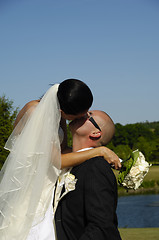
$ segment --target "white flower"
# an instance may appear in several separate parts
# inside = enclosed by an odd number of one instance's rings
[[[145,176],[148,172],[151,165],[146,160],[145,162],[145,158],[143,154],[137,150],[132,153],[137,154],[139,155],[132,165],[129,172],[127,174],[124,178],[123,181],[120,182],[124,187],[131,188],[136,190],[141,184],[142,183]]]
[[[76,177],[72,174],[68,172],[68,173],[65,174],[65,178],[64,182],[66,191],[71,191],[75,190],[75,185],[77,181],[78,180],[74,178]]]
[[[71,171],[64,173],[63,173],[59,176],[56,189],[54,199],[54,212],[56,211],[58,203],[68,192],[75,190],[75,187],[77,180],[74,175],[69,172]],[[61,194],[63,187],[65,187],[64,192],[63,191],[62,196]]]

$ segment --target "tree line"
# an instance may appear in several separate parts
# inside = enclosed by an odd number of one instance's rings
[[[4,146],[7,140],[13,129],[13,125],[18,111],[18,108],[15,108],[13,105],[13,101],[8,99],[4,94],[1,98],[0,96],[0,168],[1,168],[3,164],[7,157],[8,153],[8,151],[4,149]]]
[[[114,136],[111,142],[107,146],[115,152],[121,159],[126,159],[132,151],[138,149],[144,154],[147,161],[153,163],[159,163],[159,122],[149,122],[147,121],[145,122],[123,125],[119,123],[115,124],[116,131]],[[13,106],[13,101],[8,99],[4,94],[0,99],[0,169],[5,161],[9,152],[3,148],[7,140],[13,129],[13,125],[19,109]],[[72,138],[68,127],[68,142],[69,146],[72,146]]]
[[[127,158],[131,151],[138,149],[143,153],[147,161],[156,164],[154,163],[159,163],[159,121],[155,122],[151,122],[145,121],[147,122],[143,122],[132,124],[122,125],[119,123],[115,124],[116,130],[115,135],[111,142],[108,146],[117,154],[120,158],[125,159]]]

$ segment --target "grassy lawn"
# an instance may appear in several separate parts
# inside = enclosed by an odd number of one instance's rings
[[[121,236],[122,240],[158,240],[159,238],[159,228],[121,228],[119,229]]]
[[[159,180],[159,166],[151,166],[148,173],[147,174],[144,179],[144,181],[155,180],[155,181]]]

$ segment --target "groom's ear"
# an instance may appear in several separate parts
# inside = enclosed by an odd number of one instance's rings
[[[101,131],[93,131],[89,136],[90,139],[95,141],[96,140],[100,139],[101,137]]]

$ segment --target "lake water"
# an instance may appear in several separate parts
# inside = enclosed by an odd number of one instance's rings
[[[118,218],[118,227],[125,228],[142,228],[159,227],[159,194],[155,194],[157,195],[138,195],[119,197],[118,200],[117,214]]]

